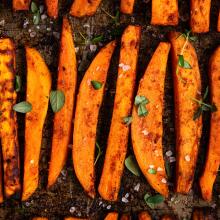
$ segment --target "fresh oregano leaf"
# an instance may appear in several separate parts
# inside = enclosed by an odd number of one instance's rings
[[[129,125],[132,121],[132,116],[126,116],[128,117],[123,117],[123,122],[124,124]]]
[[[31,103],[25,101],[21,101],[23,102],[18,103],[13,106],[13,110],[20,113],[26,113],[31,111],[32,110],[32,106]]]
[[[195,120],[199,118],[202,114],[203,111],[201,107],[200,107],[194,112],[193,119],[194,120]]]
[[[97,90],[101,89],[102,87],[102,83],[98,81],[94,80],[92,80],[91,83],[94,89]]]
[[[145,104],[139,104],[138,109],[138,116],[143,117],[147,116],[149,112],[146,108]]]
[[[148,204],[156,205],[161,203],[165,201],[165,200],[164,196],[163,196],[159,194],[156,195],[147,197],[146,196],[145,202]]]
[[[170,178],[171,176],[171,171],[170,164],[168,160],[165,161],[165,166],[167,177]]]
[[[149,168],[148,171],[148,173],[152,174],[156,174],[158,172],[153,168]]]
[[[137,95],[135,98],[135,103],[134,103],[136,106],[140,104],[148,104],[149,102],[149,101],[145,96],[141,96]]]
[[[192,68],[188,61],[184,60],[184,56],[182,55],[178,55],[178,65],[183,68],[186,69],[192,69]]]
[[[15,78],[15,91],[18,92],[21,90],[21,79],[19,75],[16,75]]]
[[[54,113],[55,113],[61,110],[64,105],[65,101],[65,97],[64,93],[60,90],[54,90],[50,92],[50,101],[51,107]]]
[[[125,165],[128,170],[132,173],[137,176],[140,176],[140,170],[136,161],[133,155],[128,156],[125,160]]]
[[[34,13],[35,13],[39,10],[37,5],[33,0],[31,3],[31,12]]]
[[[35,14],[34,12],[33,19],[33,23],[36,25],[40,23],[40,11],[38,10]]]
[[[91,43],[96,44],[103,41],[103,35],[101,35],[94,37],[91,41]]]

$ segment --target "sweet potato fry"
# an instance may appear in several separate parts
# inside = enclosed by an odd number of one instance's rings
[[[131,216],[128,214],[123,214],[120,219],[121,220],[131,220]]]
[[[105,218],[104,220],[117,220],[118,218],[118,213],[116,212],[110,212],[112,213],[108,213]]]
[[[116,44],[114,40],[102,48],[89,67],[84,76],[80,86],[79,91],[77,98],[75,117],[74,125],[73,140],[73,159],[74,169],[77,177],[79,181],[83,187],[90,197],[94,197],[96,192],[94,187],[95,177],[94,164],[96,135],[96,131],[99,111],[102,101],[107,74],[110,63],[111,58]],[[100,86],[99,88],[95,87],[94,83]]]
[[[13,105],[16,103],[16,99],[17,95],[14,89],[15,71],[15,50],[14,43],[8,38],[0,39],[0,100],[1,104],[0,109],[1,113],[0,126],[0,133],[2,149],[3,159],[4,181],[4,188],[5,196],[8,197],[16,193],[20,193],[20,171],[19,152],[19,148],[17,132],[17,118],[16,113],[13,109]]]
[[[49,17],[56,18],[58,17],[58,9],[59,11],[58,6],[59,8],[58,4],[58,0],[45,0],[45,2],[47,9],[47,13]]]
[[[135,0],[121,0],[120,7],[120,11],[125,14],[132,14],[133,12],[133,11]]]
[[[13,0],[13,4],[12,2],[13,6],[12,5],[13,9],[13,10],[17,11],[18,10],[29,10],[31,0]]]
[[[138,214],[138,219],[141,220],[151,220],[152,219],[148,212],[146,211],[144,211]]]
[[[98,190],[100,194],[105,200],[116,201],[119,193],[121,178],[123,173],[125,156],[126,156],[129,131],[129,126],[125,123],[122,118],[130,116],[132,106],[134,89],[136,77],[136,69],[138,57],[140,39],[141,29],[139,26],[135,26],[129,25],[125,30],[122,37],[121,43],[121,47],[117,81],[113,112],[108,140],[107,147],[103,169],[99,185]]]
[[[196,209],[193,211],[192,220],[213,220],[215,219],[213,215],[212,217],[212,213],[206,209],[202,208],[197,209],[199,208]]]
[[[2,161],[0,157],[0,205],[2,203],[4,199],[3,196],[3,190],[2,179],[3,175],[2,170]]]
[[[164,25],[162,26],[170,25],[174,25],[172,26],[178,25],[178,0],[168,0],[170,1],[164,0],[152,0],[152,13],[151,24],[154,25]]]
[[[92,1],[84,0],[74,0],[74,1],[71,7],[70,11],[70,15],[77,17],[92,16],[97,10],[101,1],[102,0],[90,0]]]
[[[48,220],[48,218],[42,217],[35,217],[31,220]]]
[[[176,161],[176,191],[180,193],[187,194],[191,188],[193,181],[195,168],[197,160],[198,149],[201,136],[202,124],[202,118],[200,117],[194,121],[194,115],[198,108],[198,104],[192,100],[195,98],[201,99],[201,83],[200,74],[196,52],[193,46],[190,42],[186,40],[185,36],[179,33],[175,32],[171,32],[169,36],[171,43],[173,75],[174,83],[175,118],[176,144],[177,163]],[[188,65],[185,67],[180,67],[179,56],[181,55],[184,60],[184,66],[188,61]]]
[[[90,220],[88,219],[83,218],[71,217],[67,217],[63,220]]]
[[[165,215],[160,218],[162,220],[173,220],[175,219],[171,216],[169,215]]]
[[[63,107],[60,111],[55,114],[53,131],[52,146],[50,166],[49,165],[48,187],[52,186],[55,182],[65,164],[67,155],[68,145],[70,143],[72,123],[73,110],[74,106],[75,93],[77,78],[77,66],[74,43],[72,36],[72,30],[67,18],[63,18],[63,23],[61,39],[60,48],[60,57],[58,71],[58,80],[57,89],[63,91],[65,95],[65,103]]]
[[[39,159],[41,146],[42,136],[42,131],[48,108],[48,104],[50,91],[51,87],[51,76],[49,70],[39,52],[35,48],[26,47],[27,73],[27,83],[26,98],[27,102],[32,103],[32,111],[26,114],[25,123],[25,141],[24,164],[24,173],[23,186],[22,201],[26,200],[33,194],[36,189],[38,185],[39,175]]]
[[[220,32],[220,12],[219,10],[218,20],[217,27],[217,31]]]
[[[162,147],[162,135],[163,131],[162,118],[163,105],[164,87],[165,77],[166,73],[167,61],[170,48],[170,43],[161,42],[157,48],[147,68],[143,77],[140,82],[138,91],[136,96],[142,96],[149,100],[149,104],[147,104],[148,115],[144,117],[140,117],[137,106],[134,106],[132,114],[131,134],[134,153],[140,168],[151,186],[158,192],[163,195],[167,197],[168,193],[167,178],[165,170]]]
[[[210,16],[211,0],[191,0],[190,3],[191,11],[190,24],[192,32],[197,33],[204,33],[209,31],[210,20]]]
[[[219,146],[220,142],[220,129],[219,125],[220,121],[220,80],[219,82],[220,74],[220,47],[218,47],[212,56],[210,60],[209,69],[210,89],[211,93],[211,97],[212,103],[213,103],[217,106],[218,111],[212,113],[210,127],[210,133],[209,142],[205,167],[199,182],[202,194],[203,199],[210,201],[211,201],[212,197],[213,184],[214,184],[218,171],[220,163],[220,150]]]

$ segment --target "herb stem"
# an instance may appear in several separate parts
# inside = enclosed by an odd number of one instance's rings
[[[81,31],[78,31],[78,32],[80,35],[84,40],[85,42],[87,40],[85,36],[83,35]]]
[[[113,16],[109,13],[103,8],[100,9],[108,16],[113,19],[115,19],[115,16]]]

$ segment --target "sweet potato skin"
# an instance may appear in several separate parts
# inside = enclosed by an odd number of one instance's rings
[[[20,193],[20,169],[19,152],[19,148],[17,132],[17,118],[16,113],[13,109],[13,106],[16,102],[17,95],[14,89],[15,71],[15,50],[14,43],[9,38],[0,39],[0,93],[0,100],[1,104],[0,108],[1,112],[0,125],[0,133],[2,149],[3,159],[4,181],[4,188],[5,196],[8,197],[16,193]]]
[[[70,11],[70,15],[77,17],[92,16],[96,12],[98,8],[100,3],[101,3],[101,0],[89,0],[91,1],[85,0],[74,0],[74,1],[71,7]]]
[[[13,9],[13,10],[17,11],[18,10],[29,10],[31,0],[13,0],[13,4],[12,2],[13,6],[12,5]]]
[[[161,42],[154,53],[142,79],[141,78],[138,90],[137,95],[144,96],[149,100],[149,104],[147,104],[147,108],[149,112],[148,116],[142,117],[138,116],[137,109],[135,105],[132,114],[131,134],[134,153],[140,168],[142,172],[148,181],[151,186],[158,192],[163,195],[167,197],[168,195],[168,187],[166,183],[167,179],[164,163],[162,147],[162,135],[163,131],[162,118],[163,107],[164,85],[165,77],[166,73],[167,61],[170,48],[170,43]],[[157,174],[150,174],[149,170],[152,166],[155,170]],[[155,123],[149,123],[153,121]]]
[[[174,217],[167,215],[162,216],[160,219],[163,220],[174,220],[176,218],[172,218]]]
[[[218,20],[217,27],[217,31],[220,32],[220,12],[219,10]]]
[[[49,70],[40,54],[36,49],[32,48],[26,46],[27,73],[27,83],[26,98],[27,102],[32,103],[32,108],[31,112],[26,113],[25,122],[25,141],[24,164],[24,173],[23,186],[22,201],[26,200],[33,194],[36,189],[38,185],[39,175],[39,159],[41,146],[42,136],[42,131],[48,108],[48,104],[50,91],[51,87],[51,76]]]
[[[42,217],[35,217],[31,220],[48,220],[48,218]]]
[[[47,9],[47,13],[49,17],[56,18],[58,17],[58,0],[45,0],[45,2]]]
[[[72,121],[74,104],[75,98],[75,94],[77,78],[77,64],[75,52],[74,42],[72,36],[72,31],[68,19],[64,16],[63,22],[61,39],[60,48],[60,55],[58,71],[58,78],[57,89],[63,91],[65,95],[65,103],[63,107],[60,111],[55,114],[53,131],[52,144],[51,158],[49,167],[48,182],[48,187],[52,186],[55,182],[65,164],[68,150],[68,145],[72,136]]]
[[[116,87],[116,91],[114,103],[113,113],[111,123],[110,130],[108,138],[107,147],[104,164],[100,181],[98,188],[99,193],[104,200],[116,201],[119,193],[121,178],[123,173],[125,156],[126,156],[129,131],[129,127],[123,121],[123,117],[130,116],[132,107],[134,89],[136,77],[136,70],[138,57],[141,29],[139,26],[135,26],[129,25],[125,30],[122,36],[121,45],[119,64],[118,73],[118,77]],[[124,65],[128,69],[124,70]]]
[[[82,82],[81,82],[77,99],[74,124],[73,141],[73,163],[75,172],[78,179],[82,186],[89,196],[93,198],[95,195],[95,189],[94,185],[95,179],[94,163],[95,159],[95,153],[96,131],[99,111],[102,101],[107,74],[110,63],[111,57],[115,48],[116,42],[112,41],[103,48],[100,51],[96,56],[90,65],[83,78]],[[94,89],[91,83],[92,80],[98,81],[102,83],[102,87],[98,90]]]
[[[3,175],[2,168],[2,161],[0,157],[0,205],[2,203],[4,199],[3,196],[3,190],[2,179]]]
[[[218,171],[220,163],[220,150],[219,146],[220,142],[220,129],[219,125],[220,121],[220,70],[220,47],[218,47],[213,54],[210,60],[209,69],[209,76],[210,84],[209,89],[210,87],[211,102],[215,104],[218,110],[217,111],[212,113],[211,117],[210,128],[210,133],[209,142],[206,160],[204,170],[201,177],[199,181],[203,199],[209,201],[211,201],[212,197],[213,183],[214,184]]]
[[[132,14],[133,12],[133,11],[135,0],[121,0],[120,7],[120,11],[125,14]]]
[[[118,213],[116,212],[110,212],[112,213],[108,213],[105,218],[104,220],[117,220],[118,218]]]
[[[131,220],[131,216],[127,214],[123,214],[120,219],[121,220]]]
[[[154,25],[165,25],[163,26],[170,25],[174,25],[172,26],[178,25],[178,0],[152,0],[152,13],[151,24]]]
[[[193,211],[192,220],[210,220],[215,219],[213,215],[212,217],[212,212],[209,210],[202,208],[198,208]]]
[[[202,117],[201,117],[193,121],[193,116],[198,107],[197,103],[196,103],[191,99],[194,98],[201,99],[201,81],[200,74],[196,52],[193,46],[190,42],[186,42],[185,36],[180,36],[181,34],[177,32],[171,32],[169,35],[172,47],[171,48],[173,76],[174,86],[175,117],[176,145],[176,153],[177,157],[176,166],[176,191],[180,193],[187,194],[191,188],[193,181],[195,168],[196,164],[199,145],[201,136],[202,124]],[[178,57],[179,53],[183,55],[185,60],[189,62],[192,68],[193,69],[178,68],[178,75],[176,72],[178,65]],[[183,45],[186,43],[184,51],[183,50]]]
[[[141,220],[151,220],[152,219],[148,212],[146,211],[144,211],[138,214],[138,219]]]
[[[197,33],[205,33],[209,31],[210,21],[210,16],[211,0],[191,0],[190,3],[191,12],[190,23],[191,28],[192,32]]]

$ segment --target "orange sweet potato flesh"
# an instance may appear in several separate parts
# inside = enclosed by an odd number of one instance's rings
[[[172,26],[178,25],[178,0],[152,0],[152,13],[151,24],[154,25],[161,25],[165,26],[168,25],[174,25]]]
[[[210,128],[210,133],[209,142],[206,160],[204,170],[201,177],[199,181],[203,199],[210,201],[211,201],[212,197],[213,184],[214,184],[216,177],[218,173],[220,162],[220,147],[219,149],[220,141],[220,129],[219,125],[220,121],[220,70],[220,47],[218,47],[215,51],[210,60],[209,69],[210,88],[211,98],[211,102],[215,104],[218,110],[218,111],[212,113],[211,117]]]
[[[135,0],[121,0],[120,7],[120,11],[125,14],[132,14],[133,12],[133,11]]]
[[[217,31],[220,32],[220,12],[219,10],[218,20],[217,27]]]
[[[31,0],[13,0],[12,5],[13,3],[13,10],[17,11],[18,10],[29,10]]]
[[[71,217],[67,217],[63,220],[90,220],[88,219],[83,218]]]
[[[35,217],[31,220],[48,220],[48,218],[42,217]]]
[[[78,179],[82,186],[89,196],[93,198],[96,194],[94,185],[95,179],[94,163],[95,159],[95,151],[96,133],[99,111],[102,102],[104,91],[105,84],[111,58],[115,48],[116,42],[112,41],[103,48],[99,52],[94,59],[86,72],[80,85],[79,92],[77,98],[75,117],[74,125],[73,140],[73,163],[75,172]],[[92,86],[91,81],[97,81],[102,83],[102,87],[97,90]]]
[[[38,186],[39,174],[39,159],[41,146],[42,136],[42,131],[48,108],[48,104],[51,86],[51,76],[48,68],[40,54],[35,48],[26,47],[27,73],[27,80],[26,101],[32,104],[32,108],[31,112],[26,113],[25,124],[25,141],[24,164],[24,173],[23,186],[22,201],[27,200],[34,192]]]
[[[176,153],[177,157],[176,168],[176,191],[180,193],[187,194],[191,188],[193,182],[195,169],[197,160],[198,149],[201,136],[202,124],[202,117],[201,117],[193,121],[193,116],[197,109],[198,109],[198,105],[192,99],[194,98],[201,99],[201,81],[200,74],[196,52],[193,46],[189,41],[187,43],[184,36],[180,36],[182,33],[175,32],[171,32],[169,36],[171,43],[173,77],[174,85],[175,118],[176,144]],[[178,55],[182,53],[184,60],[189,62],[192,68],[190,69],[182,68],[178,66]],[[178,73],[176,72],[178,67]]]
[[[101,0],[74,0],[74,1],[71,7],[70,11],[70,15],[77,17],[91,16],[94,15],[98,8],[100,3],[101,3]]]
[[[3,191],[2,178],[3,175],[2,170],[2,161],[0,157],[0,203],[2,203],[4,199],[3,196]]]
[[[209,31],[210,20],[210,16],[211,0],[191,0],[190,3],[191,16],[190,19],[190,24],[192,32],[197,33],[204,33]]]
[[[130,116],[132,107],[134,89],[136,77],[136,71],[138,56],[140,39],[141,29],[139,26],[135,26],[129,25],[125,30],[122,36],[121,43],[120,57],[119,61],[118,76],[116,87],[116,92],[115,96],[113,112],[107,146],[103,170],[98,188],[99,194],[106,200],[113,201],[117,200],[120,187],[121,178],[123,173],[125,156],[126,156],[128,139],[129,133],[129,126],[123,122],[123,117]]]
[[[174,218],[173,217],[168,215],[165,215],[160,218],[162,220],[174,220]]]
[[[138,214],[138,219],[141,220],[151,220],[152,219],[148,212],[146,211],[144,211]]]
[[[16,99],[17,95],[14,89],[15,71],[15,50],[14,43],[9,38],[0,39],[0,93],[0,100],[1,104],[0,109],[1,113],[0,124],[0,133],[2,149],[3,159],[4,181],[4,188],[5,196],[8,197],[16,193],[20,193],[20,169],[19,152],[19,148],[17,132],[17,118],[16,113],[13,109],[13,105],[16,103]]]
[[[108,213],[104,220],[117,220],[118,218],[118,213],[116,212],[110,212],[112,213]]]
[[[146,107],[149,112],[148,116],[142,117],[138,116],[137,108],[138,107],[134,106],[132,114],[131,134],[134,153],[140,168],[142,172],[148,181],[151,186],[158,192],[163,195],[167,197],[168,195],[168,187],[166,183],[167,178],[164,163],[162,145],[162,136],[163,132],[162,117],[163,108],[164,86],[166,71],[168,55],[170,50],[170,43],[161,42],[154,53],[148,66],[143,77],[140,82],[137,94],[139,96],[145,96],[149,101]],[[153,168],[156,172],[156,174],[149,173],[149,168]]]
[[[121,220],[131,220],[131,216],[127,214],[123,214],[120,219]]]
[[[65,103],[63,107],[59,112],[55,113],[54,122],[52,142],[51,160],[50,161],[48,179],[48,187],[52,186],[56,181],[66,161],[67,153],[68,149],[68,145],[72,136],[72,122],[75,94],[77,78],[77,64],[75,52],[74,42],[72,36],[72,31],[68,19],[64,17],[63,22],[61,38],[60,49],[60,55],[58,71],[58,78],[57,89],[63,91],[65,95]]]
[[[45,0],[45,2],[47,9],[47,13],[49,17],[56,18],[58,17],[58,9],[59,5],[58,4],[58,0]]]
[[[193,211],[192,220],[210,220],[215,219],[214,216],[213,216],[211,211],[203,208],[198,208],[200,209],[196,209]]]

